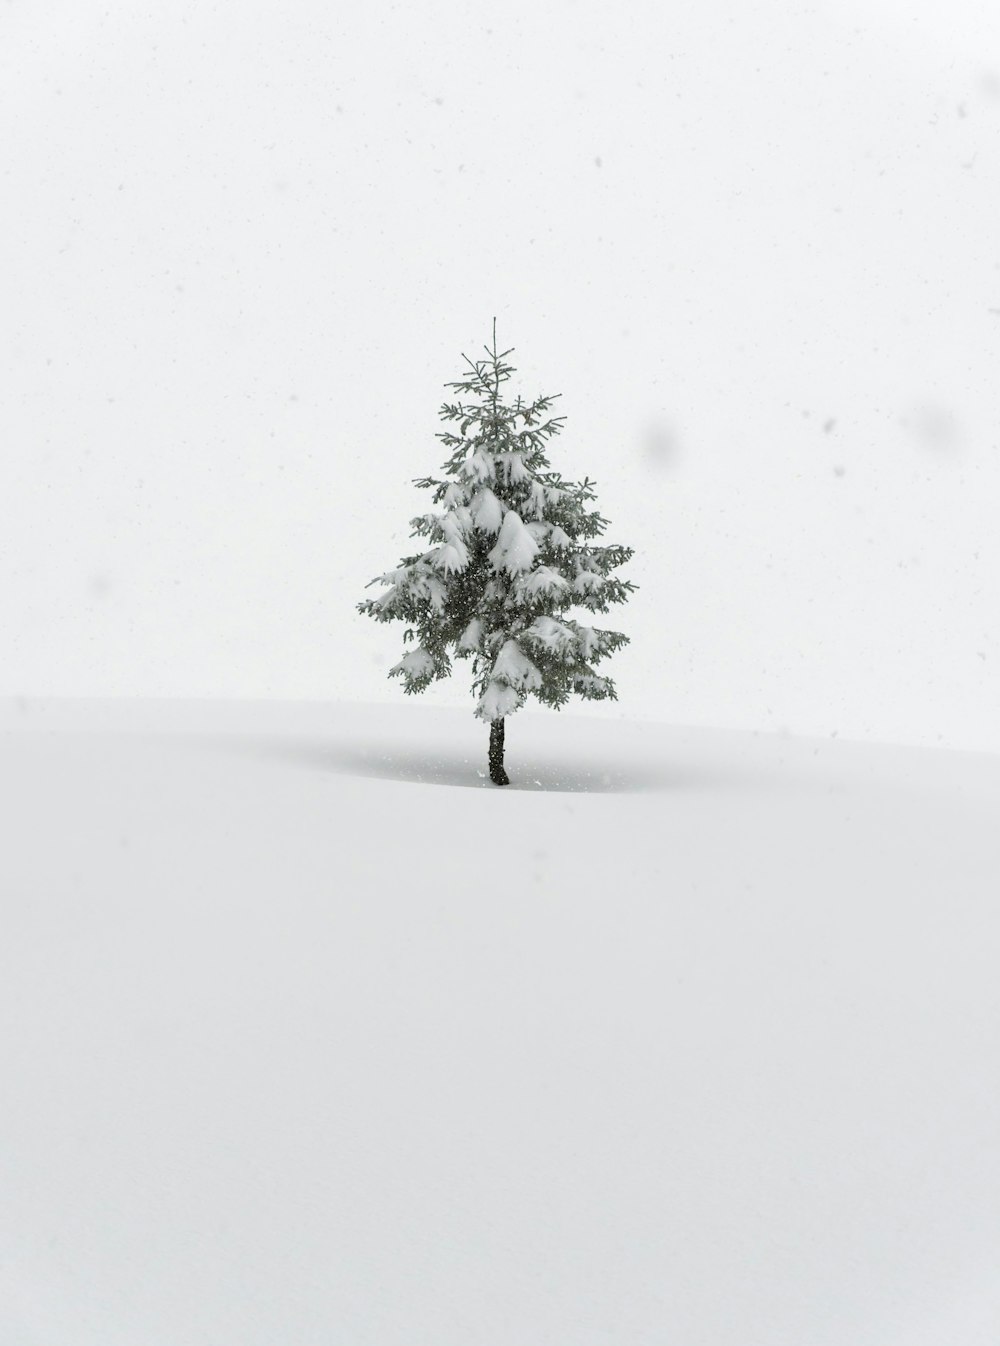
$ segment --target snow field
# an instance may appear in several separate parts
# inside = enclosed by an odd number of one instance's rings
[[[4,939],[0,948],[0,1191],[0,1339],[22,1346],[154,1346],[209,1342],[438,1346],[683,1342],[685,1346],[994,1345],[999,1306],[1000,1111],[996,808],[1000,798],[997,758],[522,712],[507,725],[508,790],[485,782],[487,730],[469,712],[369,706],[61,705],[53,701],[0,717]]]

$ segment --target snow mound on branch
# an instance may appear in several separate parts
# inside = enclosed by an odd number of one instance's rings
[[[401,578],[375,600],[379,608],[388,611],[392,611],[397,602],[407,598],[426,599],[434,611],[439,613],[443,611],[447,592],[446,587],[429,567],[434,558],[433,552],[424,560],[400,571]]]
[[[537,641],[549,650],[557,651],[575,642],[575,634],[570,628],[552,617],[543,615],[536,618],[530,627],[525,630],[522,636]]]
[[[385,573],[378,577],[378,582],[389,587],[374,600],[378,607],[383,608],[389,607],[399,595],[400,589],[400,584],[406,577],[408,568],[404,566]]]
[[[459,505],[443,515],[440,521],[441,529],[447,541],[454,544],[462,540],[473,522],[469,508],[464,505]]]
[[[590,593],[604,585],[604,577],[594,571],[584,570],[577,575],[573,583],[574,591],[581,593]]]
[[[407,679],[418,679],[432,673],[434,669],[434,660],[428,651],[421,647],[405,654],[401,660],[390,670],[390,674],[401,674]]]
[[[549,522],[539,519],[531,522],[526,525],[529,531],[535,539],[541,543],[547,538],[556,549],[563,549],[571,546],[571,540],[562,528]]]
[[[610,680],[593,674],[585,674],[573,679],[573,689],[586,699],[600,699],[609,693],[611,686]]]
[[[503,520],[496,544],[489,554],[489,559],[496,571],[506,570],[509,575],[514,575],[528,570],[539,551],[538,544],[528,531],[518,513],[509,509]]]
[[[426,577],[420,587],[421,595],[427,598],[435,612],[440,613],[444,611],[445,603],[447,596],[447,587],[435,576],[431,575]]]
[[[549,593],[567,586],[568,581],[556,571],[545,565],[541,565],[521,582],[519,588],[522,593],[532,597],[540,593]]]
[[[472,522],[469,509],[463,505],[441,516],[436,522],[445,540],[444,544],[431,553],[432,561],[436,568],[447,574],[453,571],[461,571],[468,565],[469,557],[464,538]]]
[[[505,642],[496,658],[490,680],[495,680],[526,691],[536,689],[542,685],[542,676],[539,670],[523,652],[516,639],[510,638]]]
[[[380,605],[388,609],[394,600],[401,597],[423,598],[428,601],[435,612],[442,613],[447,595],[447,587],[430,567],[435,554],[431,553],[428,558],[402,570],[403,578],[385,595],[378,600]]]
[[[491,681],[477,704],[475,715],[482,720],[491,721],[512,714],[523,704],[524,694],[505,684]]]
[[[467,477],[479,482],[495,479],[495,463],[492,455],[482,449],[478,449],[467,462],[463,464],[461,471]]]
[[[468,555],[465,545],[457,537],[455,542],[449,542],[437,548],[430,556],[433,565],[445,574],[465,569],[468,563]]]
[[[540,483],[536,481],[531,484],[528,505],[528,510],[536,519],[541,519],[544,513],[546,501],[546,488]]]
[[[600,651],[603,645],[603,639],[601,633],[591,627],[575,624],[576,633],[578,638],[580,653],[585,660],[589,660],[594,654]]]
[[[523,461],[522,455],[516,451],[511,452],[503,452],[496,455],[496,463],[503,468],[505,479],[508,484],[522,482],[530,475]]]
[[[496,658],[489,682],[476,708],[475,715],[483,720],[493,720],[512,714],[523,705],[527,692],[542,686],[542,676],[540,671],[525,654],[515,639],[510,638],[505,641]]]
[[[504,515],[503,507],[493,492],[487,487],[482,487],[476,493],[470,505],[470,513],[478,528],[485,532],[496,533],[500,530]]]
[[[465,629],[459,640],[457,647],[458,652],[471,651],[478,649],[482,636],[482,622],[477,618],[473,618]]]

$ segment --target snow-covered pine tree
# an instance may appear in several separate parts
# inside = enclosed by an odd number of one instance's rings
[[[611,574],[634,555],[628,546],[595,544],[609,522],[586,504],[595,499],[594,482],[572,483],[550,468],[544,447],[566,417],[541,419],[555,398],[541,396],[529,405],[501,402],[501,386],[515,371],[496,350],[495,318],[489,359],[471,362],[467,378],[444,385],[473,400],[443,404],[439,417],[459,424],[459,432],[437,434],[452,454],[442,469],[446,479],[416,478],[415,485],[432,491],[436,508],[411,520],[412,536],[425,539],[429,549],[402,559],[398,567],[369,582],[387,586],[387,592],[358,604],[358,610],[382,622],[404,620],[403,644],[417,642],[388,673],[402,678],[406,693],[420,692],[452,671],[451,656],[472,660],[475,715],[491,724],[489,761],[491,779],[500,786],[509,783],[503,764],[505,717],[520,709],[529,694],[558,710],[573,693],[587,699],[617,699],[613,680],[595,673],[594,665],[629,641],[623,633],[586,626],[568,615],[574,608],[602,614],[637,587]]]

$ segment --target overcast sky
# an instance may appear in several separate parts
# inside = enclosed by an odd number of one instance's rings
[[[0,240],[0,694],[402,698],[384,673],[400,652],[400,633],[354,614],[366,582],[409,550],[408,521],[427,501],[409,482],[440,467],[443,388],[496,332],[518,370],[510,391],[562,393],[551,463],[569,477],[595,477],[611,540],[632,544],[638,595],[609,619],[634,639],[608,666],[621,696],[611,715],[998,748],[1000,416],[1000,21],[986,5],[700,2],[696,5],[372,3],[10,3],[0,6]],[[430,699],[472,706],[465,667]]]

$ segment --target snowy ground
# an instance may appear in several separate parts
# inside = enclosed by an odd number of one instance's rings
[[[1000,758],[537,714],[508,722],[509,790],[485,782],[486,730],[467,713],[420,706],[10,703],[0,709],[2,943],[0,947],[0,1338],[6,1346],[943,1346],[995,1346],[1000,1336],[1000,841]]]

